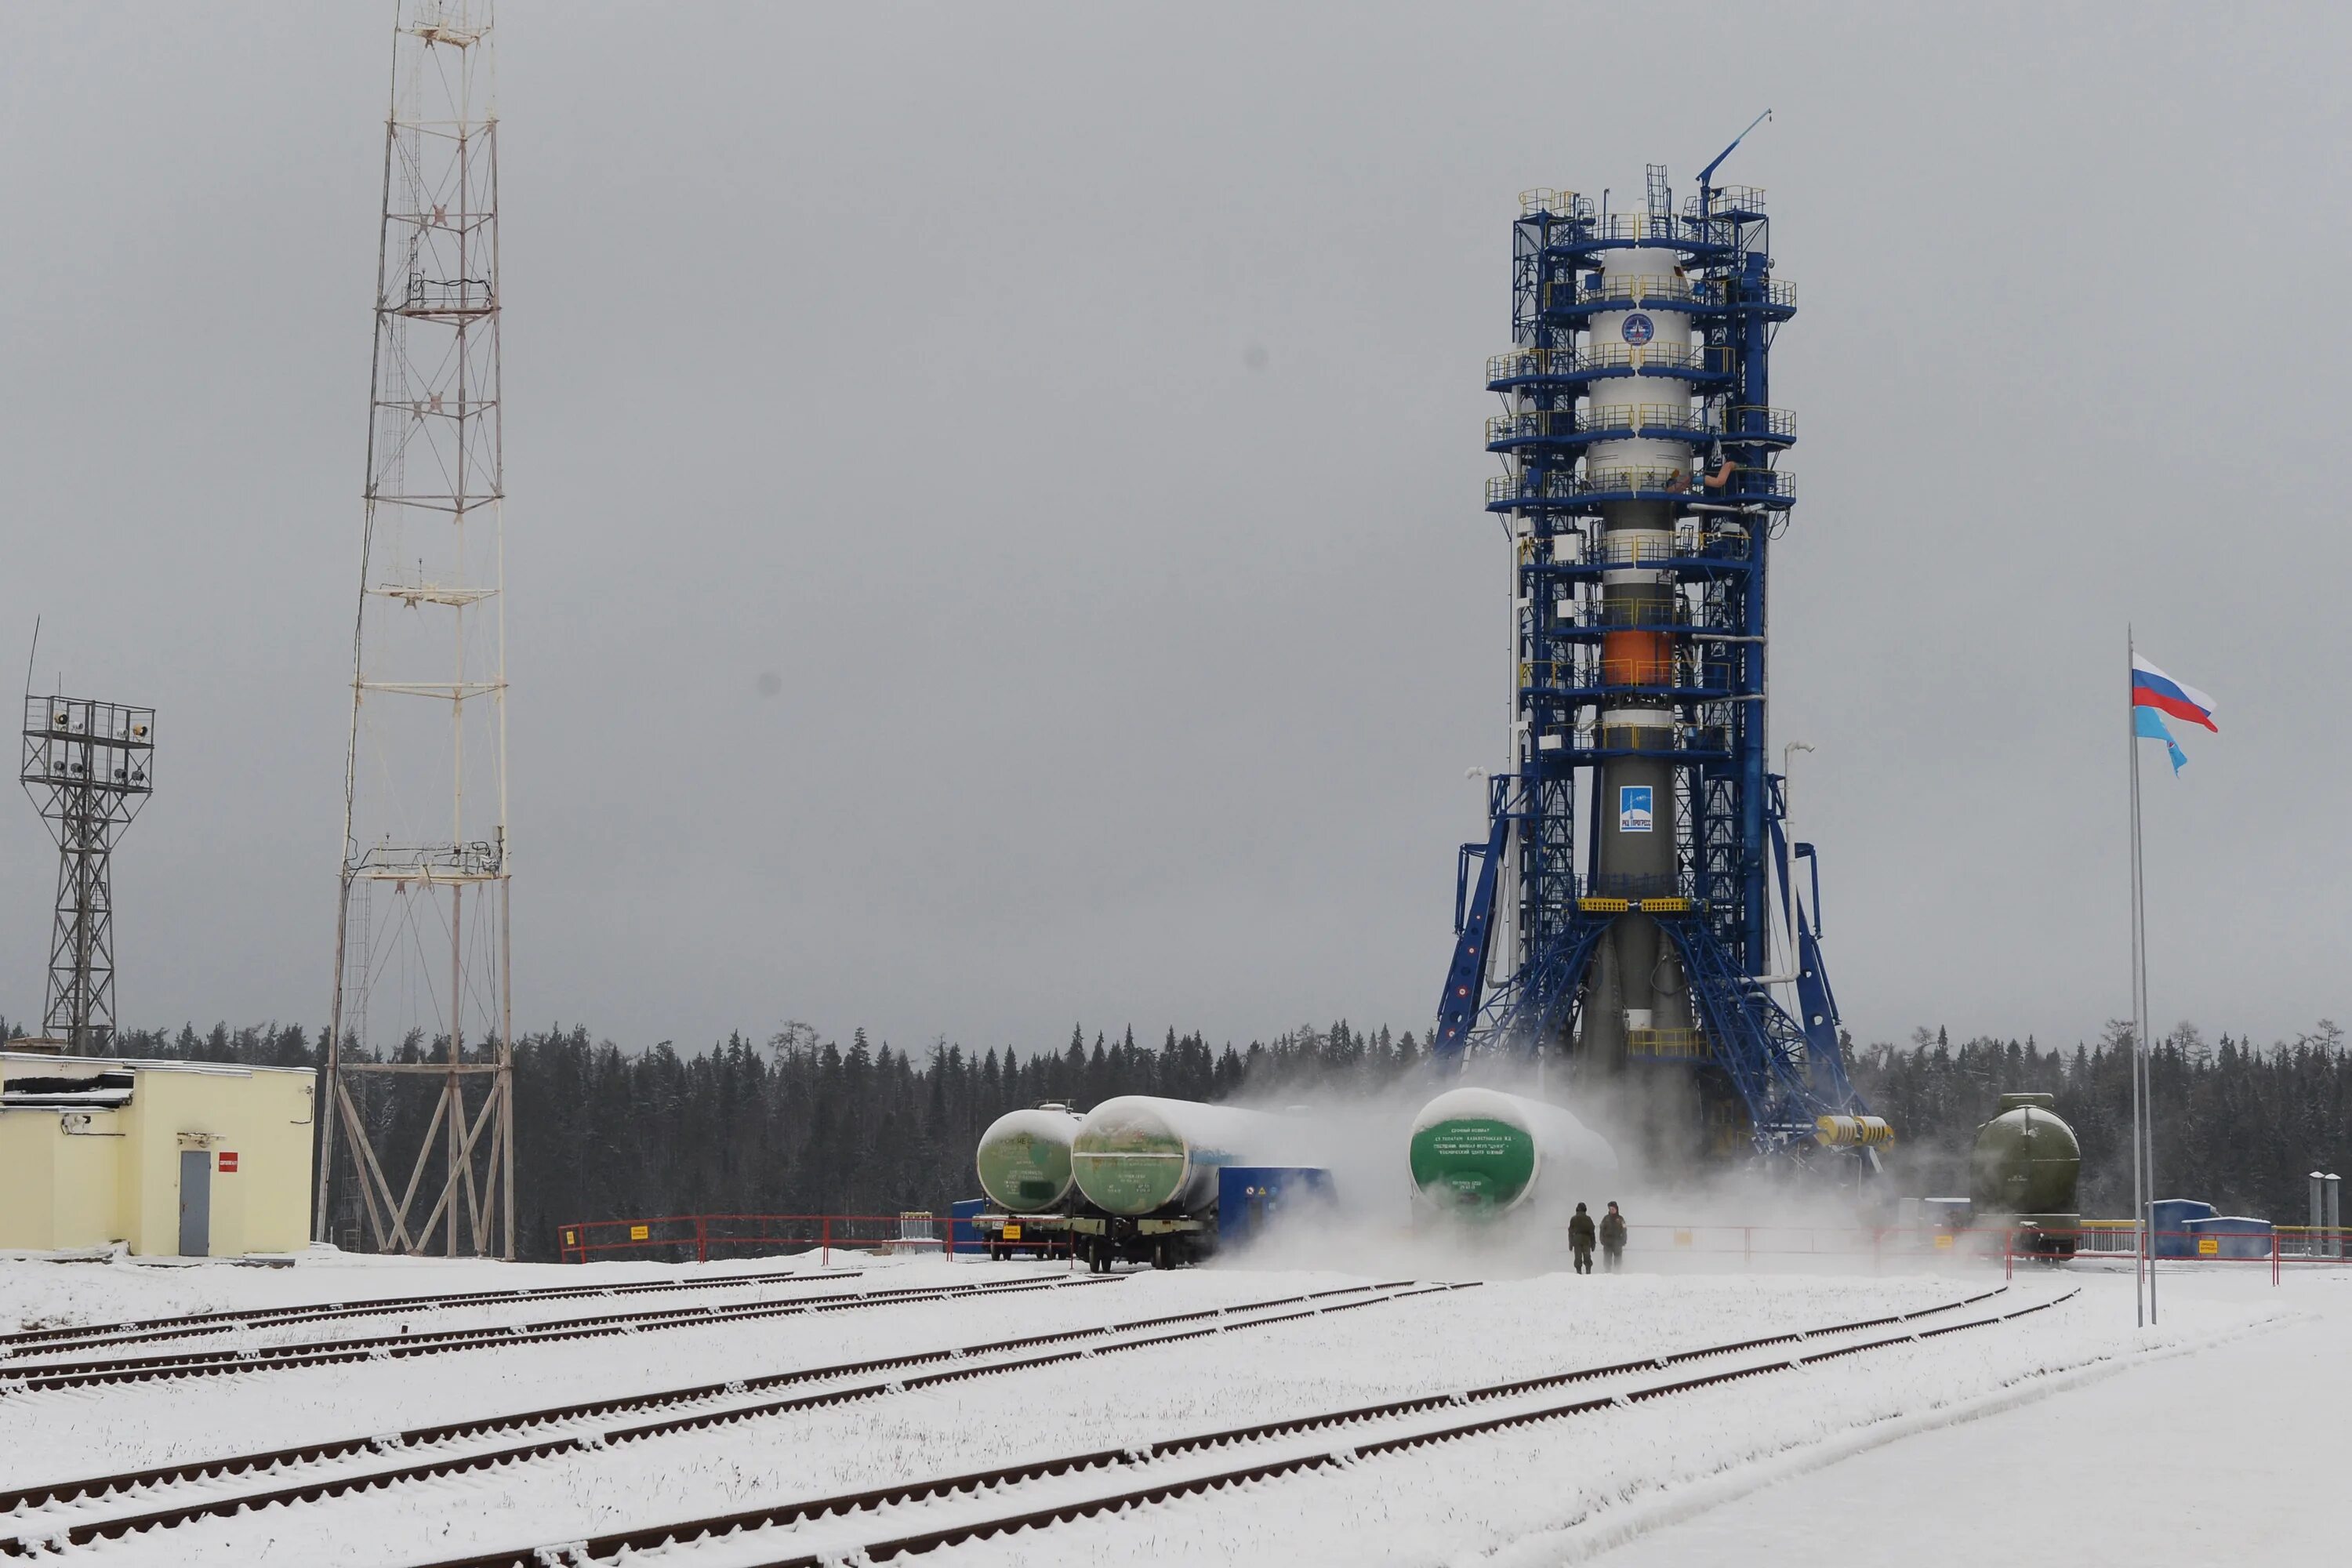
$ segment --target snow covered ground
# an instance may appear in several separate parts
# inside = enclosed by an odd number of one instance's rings
[[[2278,1291],[2260,1269],[2160,1279],[2160,1315],[2206,1311],[2217,1300],[2253,1313],[2259,1330],[2200,1342],[2188,1353],[2103,1363],[2027,1404],[1995,1399],[1964,1420],[1874,1447],[1874,1433],[1725,1481],[1717,1505],[1648,1533],[1601,1559],[1610,1568],[1678,1568],[1737,1561],[1755,1568],[1814,1568],[1824,1520],[1851,1540],[1902,1545],[1906,1568],[1971,1568],[2017,1549],[2021,1526],[2063,1539],[2063,1560],[2089,1567],[2248,1563],[2284,1568],[2351,1559],[2336,1500],[2344,1466],[2343,1412],[2352,1409],[2352,1268],[2287,1273]],[[2130,1319],[2128,1277],[2101,1291],[2103,1311]]]
[[[96,1563],[417,1564],[493,1549],[527,1548],[809,1498],[1513,1381],[1949,1303],[2002,1284],[1998,1268],[1959,1265],[1940,1272],[1507,1278],[1255,1327],[1252,1304],[1408,1277],[1232,1266],[1099,1282],[1043,1265],[835,1255],[830,1274],[812,1257],[681,1268],[625,1264],[552,1268],[307,1257],[290,1269],[0,1261],[0,1329],[374,1297],[794,1271],[791,1281],[433,1312],[416,1330],[660,1307],[1030,1279],[1055,1288],[328,1366],[0,1395],[0,1489],[206,1458],[1217,1308],[1231,1314],[1215,1335],[1124,1351],[1108,1337],[1087,1358],[921,1386],[84,1544],[73,1557]],[[2324,1394],[2294,1371],[2330,1347],[2351,1380],[2352,1271],[2295,1275],[2274,1291],[2264,1269],[2171,1283],[2161,1331],[2133,1330],[2128,1278],[2084,1270],[2021,1273],[2007,1294],[1906,1328],[1969,1321],[2081,1293],[2014,1321],[1785,1369],[1791,1347],[1250,1442],[782,1526],[629,1559],[743,1566],[803,1552],[843,1561],[877,1541],[1288,1457],[1317,1456],[1500,1411],[1536,1410],[1737,1365],[1765,1375],[1393,1452],[931,1552],[943,1563],[1549,1563],[1593,1557],[1645,1564],[1782,1560],[1819,1556],[1822,1529],[1916,1556],[1910,1542],[2008,1541],[2021,1495],[2047,1520],[2084,1521],[2084,1497],[2146,1479],[2133,1454],[2176,1437],[2195,1409],[2204,1459],[2176,1445],[2184,1470],[2229,1481],[2301,1441],[2281,1414]],[[39,1535],[72,1521],[526,1441],[511,1432],[100,1500],[17,1509],[0,1536]],[[238,1331],[273,1343],[385,1332],[385,1318]],[[2210,1562],[2178,1531],[2158,1531],[2136,1563]],[[639,1415],[561,1427],[582,1436],[641,1423]],[[0,1378],[38,1361],[33,1347],[0,1364]],[[979,1352],[958,1365],[979,1371],[1015,1352]]]

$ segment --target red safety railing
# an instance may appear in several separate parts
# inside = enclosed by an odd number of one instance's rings
[[[558,1227],[559,1258],[563,1263],[585,1262],[597,1258],[642,1257],[665,1261],[709,1261],[715,1257],[818,1251],[825,1263],[835,1247],[864,1251],[983,1251],[987,1242],[967,1219],[912,1212],[892,1215],[694,1215],[566,1223]],[[1024,1241],[1024,1250],[1070,1251],[1068,1237],[1057,1241]]]
[[[1906,1255],[1930,1255],[1949,1247],[1939,1247],[1933,1232],[1898,1227],[1829,1226],[1643,1222],[1628,1225],[1627,1252],[1653,1267],[1664,1259],[1738,1259],[1743,1268],[1752,1267],[1760,1259],[1813,1258],[1878,1263]],[[1556,1226],[1564,1246],[1565,1229]]]
[[[2131,1228],[2109,1224],[2066,1230],[2024,1228],[1954,1230],[1937,1227],[1642,1223],[1629,1225],[1627,1258],[1636,1268],[1657,1270],[1685,1260],[1705,1267],[1772,1268],[1807,1259],[1881,1268],[1958,1258],[1999,1259],[2011,1275],[2017,1260],[2043,1263],[2073,1258],[2130,1260],[2134,1255]],[[558,1227],[559,1257],[564,1263],[633,1257],[701,1263],[719,1257],[816,1250],[829,1264],[831,1250],[984,1253],[993,1236],[953,1216],[908,1211],[896,1215],[719,1214],[574,1222]],[[2275,1279],[2286,1266],[2308,1262],[2342,1264],[2346,1248],[2341,1233],[2288,1234],[2284,1228],[2265,1236],[2184,1231],[2158,1233],[2179,1246],[2156,1247],[2159,1263],[2267,1263]],[[1023,1253],[1066,1256],[1073,1252],[1073,1236],[1049,1231],[1014,1244]],[[1545,1226],[1563,1258],[1568,1250],[1564,1226]]]
[[[2305,1264],[2344,1265],[2346,1247],[2342,1233],[2304,1232],[2291,1237],[2281,1231],[2231,1233],[2192,1230],[2149,1231],[2137,1245],[2132,1229],[2108,1226],[2074,1230],[2018,1228],[2006,1231],[2001,1241],[2005,1273],[2012,1278],[2017,1260],[2045,1264],[2072,1258],[2113,1259],[2172,1267],[2247,1264],[2267,1267],[2275,1287],[2288,1266]],[[2065,1244],[2053,1249],[2053,1240]]]

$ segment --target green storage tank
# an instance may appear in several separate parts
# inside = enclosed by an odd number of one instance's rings
[[[1415,1118],[1409,1138],[1408,1163],[1417,1194],[1440,1208],[1474,1216],[1496,1215],[1520,1206],[1547,1188],[1557,1198],[1599,1205],[1607,1194],[1566,1190],[1615,1174],[1618,1165],[1612,1147],[1568,1111],[1558,1106],[1486,1088],[1464,1087],[1436,1096]]]
[[[1041,1214],[1060,1206],[1073,1185],[1071,1149],[1081,1119],[1066,1105],[1050,1104],[1008,1112],[992,1122],[980,1139],[976,1152],[977,1175],[991,1202],[1008,1214]]]
[[[1979,1128],[1972,1151],[1970,1194],[1973,1223],[1979,1227],[2013,1222],[2038,1229],[2070,1232],[2079,1228],[2077,1190],[2081,1162],[2080,1145],[2071,1127],[2053,1111],[2054,1096],[2039,1093],[2003,1094],[1995,1116]],[[2071,1253],[2073,1237],[2053,1249]]]
[[[1083,1121],[1072,1143],[1073,1175],[1085,1199],[1109,1215],[1130,1217],[1164,1214],[1202,1215],[1215,1209],[1219,1169],[1227,1165],[1318,1165],[1312,1130],[1299,1119],[1217,1105],[1147,1096],[1120,1096],[1097,1105]]]

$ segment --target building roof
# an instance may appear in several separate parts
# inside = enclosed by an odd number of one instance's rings
[[[12,1076],[27,1068],[43,1069],[44,1076],[65,1079],[94,1077],[107,1073],[173,1072],[242,1077],[268,1073],[314,1076],[318,1069],[308,1067],[285,1067],[253,1064],[97,1057],[64,1056],[43,1052],[0,1051],[0,1072]]]
[[[137,1078],[141,1073],[163,1072],[249,1079],[258,1074],[313,1074],[316,1069],[241,1064],[61,1056],[48,1052],[0,1052],[0,1111],[21,1110],[70,1110],[116,1109],[129,1104],[134,1097]]]

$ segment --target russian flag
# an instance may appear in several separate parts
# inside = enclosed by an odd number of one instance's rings
[[[2132,660],[2131,699],[2135,707],[2154,709],[2176,718],[2200,725],[2218,734],[2218,725],[2213,721],[2214,700],[2194,688],[2174,680],[2148,661],[2134,654]]]

